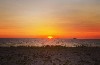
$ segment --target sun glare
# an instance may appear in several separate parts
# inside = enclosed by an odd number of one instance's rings
[[[52,36],[48,36],[48,39],[52,39],[54,37]]]

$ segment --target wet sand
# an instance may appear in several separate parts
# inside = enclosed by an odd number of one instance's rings
[[[69,47],[55,46],[49,47],[51,46],[47,46],[45,47],[0,47],[0,65],[100,65],[100,47]]]

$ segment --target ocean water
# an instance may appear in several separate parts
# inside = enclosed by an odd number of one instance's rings
[[[59,39],[61,38],[57,39],[46,39],[42,38],[44,39],[38,38],[0,38],[0,47],[4,47],[17,46],[42,46],[51,45],[49,46],[53,45],[56,46],[54,45],[59,45],[68,47],[72,47],[83,46],[96,47],[100,47],[100,39]]]

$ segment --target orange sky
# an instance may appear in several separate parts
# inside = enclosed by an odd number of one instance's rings
[[[53,35],[54,37],[65,38],[71,38],[75,37],[80,38],[100,38],[100,1],[98,0],[23,0],[0,0],[0,38],[14,38],[23,37],[29,38],[40,37],[44,37],[44,38],[48,36],[49,35]]]

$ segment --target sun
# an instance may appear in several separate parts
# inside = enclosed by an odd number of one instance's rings
[[[48,39],[52,39],[54,37],[52,36],[48,36]]]

